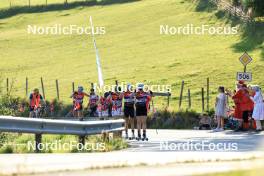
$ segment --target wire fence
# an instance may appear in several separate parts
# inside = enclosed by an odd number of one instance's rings
[[[181,80],[177,81],[176,85],[171,85],[170,96],[166,91],[168,90],[163,90],[163,95],[154,96],[151,105],[153,109],[159,110],[163,110],[168,108],[172,110],[189,109],[193,109],[199,112],[204,112],[214,108],[215,98],[218,92],[217,91],[219,86],[224,84],[212,79],[207,78],[202,82],[198,85],[195,85],[190,82]],[[40,92],[45,98],[47,100],[51,101],[55,99],[62,101],[66,103],[70,103],[73,101],[70,97],[73,91],[76,90],[78,85],[82,85],[85,89],[85,91],[89,91],[91,87],[91,82],[83,80],[79,80],[71,81],[68,79],[58,79],[36,78],[32,79],[26,78],[23,80],[18,80],[10,78],[5,78],[7,79],[2,79],[1,88],[2,93],[10,95],[17,97],[28,98],[29,95],[34,88],[40,88]],[[83,102],[88,104],[88,99]],[[101,92],[100,96],[104,95]],[[99,93],[97,88],[98,95]]]

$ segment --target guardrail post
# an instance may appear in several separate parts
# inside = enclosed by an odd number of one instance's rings
[[[79,136],[79,144],[82,144],[84,147],[85,143],[85,136]]]
[[[35,134],[35,143],[36,147],[35,145],[35,151],[36,153],[40,153],[40,148],[39,147],[42,140],[42,134]]]

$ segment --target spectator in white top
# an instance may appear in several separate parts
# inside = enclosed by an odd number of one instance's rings
[[[254,108],[252,117],[256,122],[256,129],[257,131],[261,131],[262,130],[261,121],[262,120],[264,120],[264,105],[263,98],[261,90],[262,89],[258,86],[253,86],[252,88],[255,93],[256,94],[252,97],[251,98],[254,102]]]
[[[218,89],[219,94],[218,95],[216,98],[215,107],[215,113],[217,120],[217,128],[213,130],[215,131],[223,131],[224,129],[224,117],[226,117],[227,113],[227,98],[225,92],[225,88],[221,86]]]

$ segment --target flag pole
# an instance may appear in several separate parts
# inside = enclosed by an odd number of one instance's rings
[[[98,76],[99,88],[100,86],[100,92],[102,91],[101,89],[103,88],[104,84],[103,76],[102,71],[100,57],[98,49],[96,43],[94,33],[94,28],[92,20],[92,18],[90,15],[90,20],[91,30],[92,38],[94,46],[96,57],[96,61]]]

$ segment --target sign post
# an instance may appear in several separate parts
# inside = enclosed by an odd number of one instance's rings
[[[237,72],[237,81],[242,81],[240,80],[247,81],[252,81],[252,74],[251,72],[247,72],[247,65],[252,62],[253,59],[249,56],[247,52],[245,52],[239,59],[239,60],[242,64],[244,67],[244,72]]]

